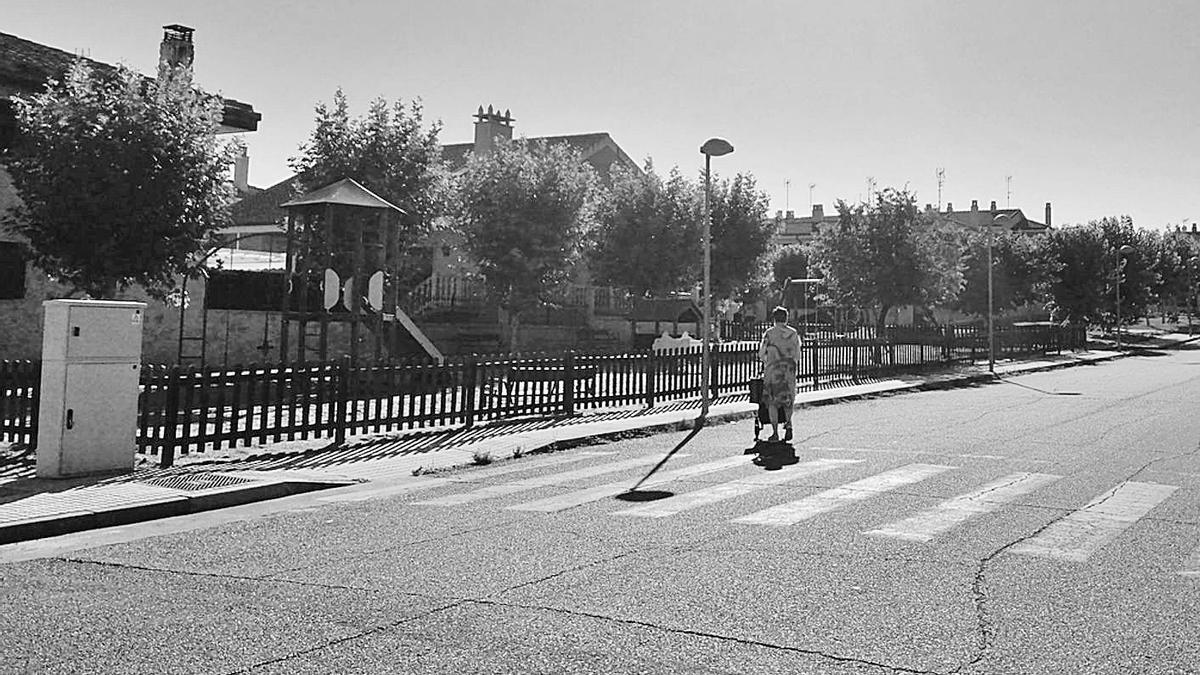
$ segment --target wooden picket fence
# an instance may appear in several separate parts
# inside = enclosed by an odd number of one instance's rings
[[[625,407],[644,408],[701,396],[701,349],[693,348],[620,354],[550,353],[457,356],[442,363],[412,361],[383,364],[354,364],[348,359],[334,362],[206,368],[146,365],[141,375],[137,443],[141,451],[159,456],[162,467],[172,465],[177,455],[284,441],[326,439],[339,443],[354,435],[412,429],[470,428],[479,423],[525,417],[571,416],[585,411]],[[803,387],[824,387],[933,364],[987,358],[986,332],[959,330],[897,332],[882,338],[829,337],[807,340],[803,345],[798,378]],[[40,363],[0,361],[0,439],[35,444]],[[747,394],[750,380],[759,375],[757,344],[735,343],[713,344],[709,386],[712,397]],[[1081,337],[1059,328],[1039,327],[1035,330],[1005,330],[997,333],[997,352],[1004,357],[1082,347]]]

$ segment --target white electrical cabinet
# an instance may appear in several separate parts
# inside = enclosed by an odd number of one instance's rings
[[[45,300],[41,384],[36,472],[38,477],[53,478],[132,470],[136,453],[136,422],[139,387],[143,320],[146,304],[138,302],[82,300]]]

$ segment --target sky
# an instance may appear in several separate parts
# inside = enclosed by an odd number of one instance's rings
[[[938,168],[944,171],[940,202],[962,210],[978,199],[980,207],[1012,205],[1039,222],[1051,201],[1055,227],[1126,214],[1140,227],[1156,229],[1200,222],[1200,1],[1004,0],[767,1],[649,0],[461,0],[225,1],[125,0],[113,1],[2,0],[1,32],[153,74],[164,24],[194,27],[196,80],[203,88],[252,104],[263,117],[258,131],[247,134],[251,184],[266,187],[289,176],[288,162],[312,131],[314,106],[343,89],[356,115],[374,98],[422,101],[426,123],[442,122],[442,143],[471,142],[475,110],[481,105],[510,110],[517,137],[606,132],[636,161],[696,175],[704,168],[699,146],[714,135],[732,142],[735,152],[713,160],[714,174],[751,173],[776,209],[807,213],[811,205],[862,201],[872,178],[876,188],[908,188],[921,204],[939,203]]]

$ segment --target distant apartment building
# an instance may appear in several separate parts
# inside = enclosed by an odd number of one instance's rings
[[[1044,222],[1039,222],[1029,219],[1020,208],[998,208],[993,200],[987,210],[979,210],[977,201],[972,201],[972,208],[968,210],[955,210],[952,203],[947,203],[944,211],[934,209],[933,204],[925,204],[925,213],[934,213],[939,220],[967,227],[977,226],[983,222],[991,222],[996,216],[1006,216],[1007,226],[1013,231],[1025,233],[1037,233],[1051,228],[1052,203],[1046,202]],[[825,214],[823,204],[813,204],[811,215],[796,217],[793,211],[777,211],[774,217],[778,227],[772,243],[778,246],[809,243],[822,231],[837,224],[839,217],[837,213]]]

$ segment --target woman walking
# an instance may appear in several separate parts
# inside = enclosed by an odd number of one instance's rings
[[[763,334],[759,352],[759,357],[763,364],[763,388],[762,401],[768,408],[772,433],[767,442],[778,442],[779,411],[782,407],[786,416],[784,440],[789,441],[793,438],[792,409],[796,394],[796,384],[800,343],[798,331],[787,325],[788,311],[783,307],[776,307],[772,313],[773,326]]]

